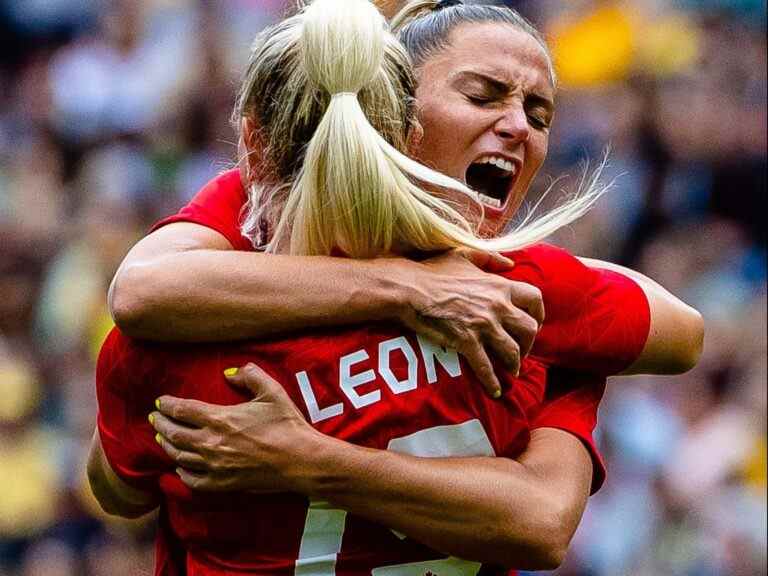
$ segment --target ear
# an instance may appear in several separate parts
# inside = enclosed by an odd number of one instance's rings
[[[423,127],[419,121],[415,120],[412,125],[408,135],[407,142],[406,142],[408,154],[413,157],[418,157],[418,153],[423,139],[424,133]]]
[[[238,144],[238,153],[240,160],[240,168],[243,182],[250,184],[257,179],[262,169],[263,153],[263,148],[257,123],[253,118],[247,117],[242,117],[240,125],[240,136]]]

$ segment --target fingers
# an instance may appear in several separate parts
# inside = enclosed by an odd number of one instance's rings
[[[162,414],[172,419],[189,425],[195,427],[201,428],[214,422],[217,418],[221,410],[220,406],[210,404],[196,400],[178,398],[171,396],[162,396],[156,400],[156,407]]]
[[[475,375],[490,397],[497,399],[501,396],[501,387],[494,371],[491,361],[481,343],[473,333],[465,332],[460,335],[453,333],[452,337],[447,337],[445,332],[434,328],[427,322],[422,319],[412,327],[417,332],[440,346],[455,349],[466,359]],[[511,337],[502,335],[503,331],[497,330],[499,342],[495,348],[497,352],[506,362],[510,355],[508,348],[518,348]],[[518,363],[516,369],[520,369]]]
[[[225,376],[230,383],[239,387],[249,389],[257,400],[265,400],[283,392],[283,387],[261,368],[253,363],[249,363],[242,368],[231,368],[224,371]]]
[[[193,490],[206,491],[223,491],[227,489],[220,481],[218,481],[208,474],[203,473],[199,473],[179,467],[175,471],[183,483]]]
[[[513,305],[518,308],[524,311],[538,323],[539,329],[545,320],[545,311],[543,299],[541,291],[534,286],[522,282],[510,281],[510,298]]]
[[[514,266],[514,262],[510,259],[497,252],[487,252],[479,250],[465,249],[460,251],[462,256],[468,260],[477,267],[486,272],[497,273],[505,272],[511,270]]]
[[[197,471],[207,471],[209,467],[203,457],[196,453],[182,450],[172,444],[171,442],[164,438],[158,433],[156,440],[170,458],[178,465],[187,469]]]
[[[460,351],[470,365],[477,378],[478,378],[488,394],[493,398],[497,399],[501,396],[502,392],[500,384],[495,374],[491,361],[483,347],[477,339],[470,339],[464,345]]]
[[[513,309],[503,317],[502,321],[504,329],[513,339],[518,354],[521,358],[527,356],[533,345],[539,330],[539,325],[537,321],[526,313],[516,309]]]
[[[179,449],[194,452],[203,440],[201,430],[191,428],[173,421],[159,412],[154,412],[150,414],[150,422],[156,431],[165,440],[169,442]]]
[[[505,365],[515,378],[519,375],[521,358],[521,348],[508,332],[500,329],[496,329],[486,337],[486,342],[491,348],[494,353]]]

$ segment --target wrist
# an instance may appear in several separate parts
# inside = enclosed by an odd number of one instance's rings
[[[374,321],[391,320],[398,321],[413,310],[412,304],[417,268],[421,264],[402,258],[381,258],[365,261],[363,272],[365,276],[364,281],[358,285],[370,287],[371,291],[363,291],[360,295],[368,304],[371,308],[369,316],[365,319]]]
[[[332,482],[331,478],[336,475],[335,440],[308,426],[307,433],[300,439],[294,442],[282,474],[285,485],[290,491],[312,497],[319,497],[323,491],[322,487]]]
[[[343,489],[345,476],[345,470],[349,469],[347,460],[350,456],[350,450],[355,447],[310,428],[310,433],[298,444],[284,472],[284,478],[286,485],[290,490],[312,498],[325,499]]]

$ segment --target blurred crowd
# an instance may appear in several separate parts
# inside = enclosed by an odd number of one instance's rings
[[[755,576],[766,573],[766,23],[765,0],[530,0],[509,2],[545,31],[556,57],[561,86],[549,157],[532,198],[563,173],[576,177],[585,158],[596,160],[610,147],[609,177],[617,177],[615,188],[590,215],[552,239],[576,253],[626,264],[651,276],[704,313],[708,330],[701,364],[686,376],[613,379],[600,412],[599,441],[608,463],[608,482],[590,502],[566,563],[555,573],[561,576]],[[84,482],[84,458],[95,420],[94,362],[102,339],[111,326],[105,296],[110,279],[125,252],[156,220],[177,210],[209,179],[233,163],[236,139],[228,121],[234,94],[254,33],[283,14],[289,0],[0,0],[0,576],[151,575],[153,520],[117,521],[100,514]]]

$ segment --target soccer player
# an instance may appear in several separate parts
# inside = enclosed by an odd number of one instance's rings
[[[505,394],[498,402],[486,397],[455,353],[401,329],[380,327],[309,334],[280,342],[171,347],[126,340],[115,331],[107,342],[99,366],[99,430],[91,464],[94,488],[109,509],[139,513],[163,501],[163,537],[180,541],[188,573],[444,573],[477,574],[480,562],[534,568],[556,564],[575,528],[592,481],[592,459],[597,463],[594,484],[600,485],[599,459],[590,440],[594,409],[568,432],[530,425],[540,420],[546,387],[559,380],[586,384],[576,392],[599,397],[604,377],[637,363],[648,350],[649,307],[641,287],[621,275],[590,269],[556,248],[540,247],[514,252],[515,274],[540,286],[549,316],[519,377],[504,373]],[[308,11],[267,34],[254,57],[253,79],[275,77],[276,92],[295,104],[301,115],[276,94],[273,113],[286,123],[264,113],[256,114],[269,166],[288,175],[261,174],[276,191],[290,189],[287,197],[273,196],[277,220],[267,219],[271,249],[301,254],[326,253],[336,249],[351,256],[422,252],[459,246],[520,248],[546,230],[534,227],[532,234],[488,244],[476,239],[458,212],[412,185],[409,175],[473,199],[470,191],[413,164],[371,133],[359,105],[382,135],[401,149],[413,127],[407,108],[412,87],[408,65],[392,38],[383,33],[362,3],[319,0]],[[263,404],[284,409],[270,427],[273,451],[285,453],[285,423],[302,457],[254,475],[250,489],[286,489],[333,501],[336,507],[294,496],[193,495],[174,474],[174,465],[154,442],[146,414],[160,391],[229,405],[247,397],[228,387],[220,371],[254,359],[284,386],[261,389]],[[308,464],[335,454],[337,440],[318,435],[316,430],[366,446],[426,456],[471,456],[475,459],[431,461],[377,452],[368,488],[374,493],[376,477],[390,473],[390,503],[373,493],[374,509],[348,489],[306,474]],[[373,67],[367,82],[349,83],[362,62],[348,59],[366,51],[378,32],[384,36],[386,66]],[[299,138],[282,158],[270,128],[311,138],[304,163],[295,152],[307,143]],[[505,38],[524,54],[536,53],[531,36],[504,25]],[[190,469],[207,467],[179,434],[176,455]],[[528,184],[538,166],[535,154],[529,166],[522,160],[509,185]],[[546,80],[546,58],[512,64]],[[344,71],[324,77],[320,63],[335,63]],[[159,574],[178,560],[160,553]],[[583,206],[570,205],[559,224],[578,214]],[[426,497],[443,504],[442,510],[423,506]],[[292,412],[285,393],[302,409]],[[456,475],[469,466],[476,477]],[[312,88],[302,71],[324,88]],[[330,44],[334,34],[345,41]],[[472,559],[463,561],[440,552]],[[374,218],[384,210],[389,218]]]

